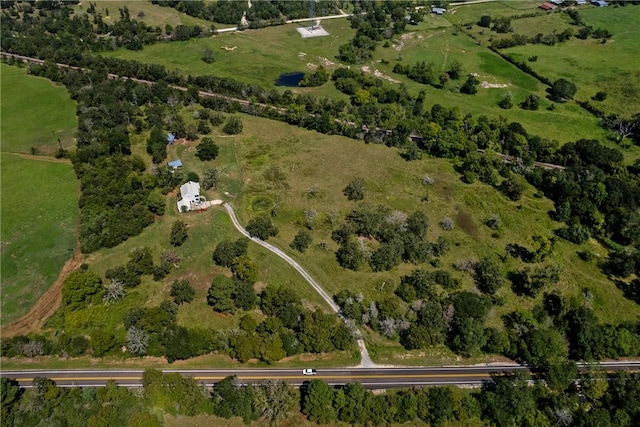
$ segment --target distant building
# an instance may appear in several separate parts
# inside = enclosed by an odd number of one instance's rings
[[[555,4],[556,6],[560,6],[565,1],[563,0],[549,0],[549,2]]]
[[[540,9],[546,10],[548,11],[556,8],[558,7],[554,4],[549,2],[546,2],[540,5],[539,6]]]
[[[167,163],[168,166],[174,170],[176,170],[181,167],[183,166],[181,160],[178,159]]]
[[[437,15],[443,15],[446,11],[446,9],[442,8],[437,8],[439,7],[432,6],[431,12],[436,14]]]
[[[175,140],[175,135],[172,133],[168,133],[166,139],[168,145],[172,144]]]
[[[588,2],[585,0],[575,0],[576,5],[584,5]]]
[[[200,195],[200,185],[196,182],[190,181],[180,187],[180,200],[178,200],[177,205],[179,212],[184,212],[189,211],[195,209],[199,206],[205,201],[204,197]]]
[[[608,3],[606,1],[602,0],[593,0],[595,1],[591,1],[591,4],[597,7],[603,7],[608,6]]]

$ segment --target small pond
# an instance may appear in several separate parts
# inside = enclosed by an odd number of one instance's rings
[[[279,76],[275,83],[276,86],[297,87],[299,82],[304,78],[304,72],[291,72],[289,73],[284,73]]]

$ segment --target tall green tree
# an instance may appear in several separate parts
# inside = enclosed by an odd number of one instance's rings
[[[223,275],[218,275],[213,281],[208,293],[207,299],[208,304],[212,306],[214,311],[224,313],[229,313],[231,314],[235,313],[236,309],[233,298],[233,294],[235,290],[235,287],[232,279]]]
[[[179,247],[185,242],[188,237],[188,233],[187,226],[185,222],[180,220],[176,220],[172,225],[170,237],[170,244],[175,247]]]
[[[174,281],[171,287],[170,295],[174,298],[174,302],[179,305],[186,303],[190,303],[195,296],[195,290],[190,284],[188,280],[184,279]]]
[[[335,420],[336,416],[335,410],[333,406],[334,393],[333,388],[321,380],[314,379],[309,384],[304,394],[302,405],[302,412],[308,416],[309,420],[318,424],[326,424]]]

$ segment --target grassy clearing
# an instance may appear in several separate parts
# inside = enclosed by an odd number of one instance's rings
[[[146,47],[141,51],[135,52],[122,49],[104,54],[106,55],[164,65],[170,69],[193,75],[210,74],[225,77],[232,77],[250,83],[271,87],[281,74],[291,72],[304,72],[308,70],[308,63],[317,64],[335,61],[334,57],[338,54],[338,47],[349,40],[354,32],[346,18],[323,21],[322,25],[331,34],[325,37],[302,39],[296,29],[304,24],[292,24],[255,30],[246,30],[241,32],[225,33],[207,38],[194,39],[182,42],[160,43]],[[216,60],[213,64],[207,64],[201,60],[202,54],[206,48],[212,49]]]
[[[381,146],[369,145],[336,136],[327,136],[254,117],[244,117],[245,129],[237,146],[246,189],[234,204],[240,208],[241,219],[246,223],[250,217],[261,214],[260,207],[264,199],[278,201],[280,208],[274,220],[281,230],[273,242],[296,258],[331,294],[343,289],[361,292],[368,298],[378,299],[392,293],[401,276],[417,267],[412,265],[403,265],[389,272],[376,273],[366,268],[358,272],[341,269],[335,260],[334,252],[338,247],[330,238],[332,227],[328,219],[333,212],[342,216],[357,206],[342,195],[342,189],[354,177],[365,178],[368,193],[365,201],[372,205],[382,204],[407,212],[422,209],[428,214],[432,224],[428,238],[431,242],[442,234],[452,243],[452,250],[441,259],[441,267],[450,270],[456,260],[493,252],[503,253],[506,244],[513,242],[529,247],[528,239],[535,234],[552,236],[551,230],[560,227],[546,213],[553,208],[551,201],[533,197],[534,189],[529,188],[520,203],[511,202],[489,186],[479,183],[468,185],[461,182],[450,161],[439,159],[429,159],[408,163],[402,160],[395,150]],[[594,308],[604,322],[615,322],[638,317],[638,307],[623,297],[621,292],[594,265],[581,262],[575,254],[579,247],[559,240],[552,261],[563,267],[562,279],[556,288],[565,295],[581,295],[583,287],[589,288],[594,296]],[[319,212],[312,231],[314,242],[304,255],[292,250],[287,246],[304,224],[304,211],[311,209]],[[501,292],[506,304],[491,311],[489,324],[499,325],[500,315],[516,309],[529,309],[540,301],[518,297],[506,286]],[[493,214],[499,214],[505,226],[499,238],[491,238],[491,230],[482,224]],[[454,231],[444,233],[436,224],[446,216],[454,218],[457,224]],[[277,182],[267,179],[266,171],[276,168],[285,178]],[[473,288],[471,275],[453,272],[469,290]],[[320,196],[313,198],[306,197],[304,192],[314,184],[320,189]],[[422,186],[421,178],[426,172],[436,181],[429,189]],[[604,256],[605,251],[595,242],[589,242],[588,249]],[[509,259],[504,267],[511,269],[522,267],[521,263]],[[419,202],[426,192],[430,195],[428,204]],[[430,265],[420,265],[431,270]],[[323,241],[327,248],[319,246]]]
[[[448,13],[443,16],[453,24],[461,24],[474,23],[478,21],[482,15],[489,15],[493,17],[517,15],[539,11],[538,6],[540,2],[536,0],[507,0],[503,1],[499,1],[465,5],[451,5]]]
[[[55,280],[64,264],[73,254],[76,242],[74,232],[77,214],[77,183],[71,164],[26,159],[14,154],[3,153],[1,160],[1,179],[2,183],[1,210],[2,219],[1,226],[2,241],[1,264],[2,275],[1,322],[5,324],[25,314],[37,300]]]
[[[181,24],[186,25],[199,25],[208,29],[212,24],[212,22],[190,16],[169,7],[163,7],[155,5],[148,1],[138,1],[98,0],[92,2],[95,3],[96,12],[102,15],[105,22],[111,24],[119,19],[119,9],[125,7],[129,9],[130,16],[134,19],[143,21],[147,24],[154,27],[159,26],[164,31],[166,24],[170,25],[174,27]],[[76,13],[84,13],[89,4],[82,2],[73,7]],[[217,28],[231,27],[228,25],[220,24],[216,24]]]
[[[389,48],[378,48],[375,60],[369,66],[405,84],[412,93],[416,94],[423,89],[427,94],[427,105],[438,103],[448,107],[457,106],[461,112],[477,115],[503,116],[510,120],[519,122],[531,133],[557,140],[563,143],[581,138],[594,137],[604,138],[605,132],[598,127],[597,119],[574,104],[556,105],[555,111],[549,111],[545,108],[552,103],[545,99],[545,86],[532,77],[505,61],[495,53],[482,46],[478,46],[474,40],[456,29],[442,29],[433,31],[409,33],[400,38]],[[433,62],[437,71],[445,71],[453,61],[461,62],[464,74],[477,73],[481,84],[476,95],[466,95],[458,92],[458,88],[464,83],[465,76],[458,81],[448,83],[446,89],[439,89],[416,83],[402,75],[394,74],[392,70],[396,63],[411,64],[420,61]],[[532,93],[541,97],[541,106],[539,111],[526,111],[516,106]],[[507,111],[498,106],[499,101],[508,94],[512,95],[515,106]]]
[[[0,106],[0,120],[2,124],[2,152],[18,152],[29,153],[32,147],[43,153],[51,153],[58,148],[58,138],[65,149],[73,146],[73,132],[76,127],[77,120],[75,115],[76,105],[75,101],[70,100],[66,89],[61,86],[55,86],[47,79],[36,77],[26,77],[26,69],[11,66],[4,64],[0,64],[2,102]]]
[[[596,28],[605,28],[613,32],[613,37],[604,44],[595,39],[582,40],[574,38],[562,44],[551,47],[543,45],[529,45],[510,48],[505,51],[522,60],[534,55],[538,55],[538,60],[529,64],[533,69],[552,80],[559,78],[565,78],[575,83],[578,89],[576,99],[587,100],[599,91],[606,91],[609,97],[603,102],[594,102],[596,106],[608,112],[625,115],[640,111],[640,71],[638,67],[638,57],[640,57],[640,39],[636,30],[640,25],[640,8],[631,5],[624,7],[589,8],[579,11],[585,23]],[[545,21],[546,17],[527,20],[526,25],[530,32]]]

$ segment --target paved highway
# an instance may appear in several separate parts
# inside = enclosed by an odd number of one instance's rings
[[[283,380],[295,386],[300,386],[314,378],[321,379],[332,385],[342,385],[355,382],[362,383],[366,388],[376,389],[421,386],[450,385],[479,385],[491,379],[491,374],[496,374],[527,370],[525,366],[512,364],[502,365],[442,367],[399,368],[361,368],[317,369],[317,376],[304,376],[301,369],[250,369],[228,370],[162,370],[166,373],[176,372],[191,377],[206,385],[212,385],[229,375],[236,375],[242,384],[252,384],[267,380]],[[140,387],[143,370],[26,370],[24,371],[0,371],[0,376],[17,380],[22,387],[31,387],[34,377],[47,377],[64,387],[87,387],[104,386],[108,380],[113,380],[121,386]],[[632,362],[606,362],[599,365],[608,372],[623,370],[640,372],[640,361]]]

